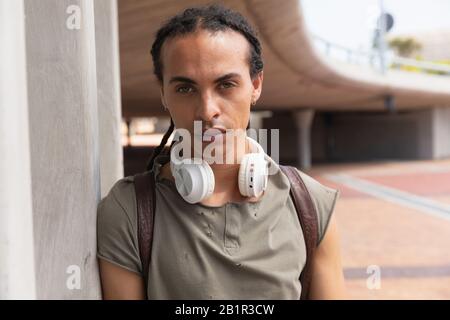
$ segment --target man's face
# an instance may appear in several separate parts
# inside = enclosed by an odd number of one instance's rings
[[[162,102],[168,108],[176,127],[187,129],[193,136],[194,130],[194,121],[201,121],[203,129],[218,127],[225,129],[240,129],[245,130],[249,121],[251,104],[258,99],[261,93],[263,78],[262,72],[252,80],[250,76],[250,67],[249,63],[250,45],[244,36],[237,32],[230,30],[213,34],[207,31],[201,30],[195,33],[171,39],[164,44],[161,55],[163,67],[163,81],[161,89]]]

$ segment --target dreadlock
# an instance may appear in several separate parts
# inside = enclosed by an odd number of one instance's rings
[[[172,118],[170,119],[171,121],[170,126],[168,130],[164,135],[162,140],[160,144],[157,148],[155,148],[148,162],[146,167],[147,171],[149,171],[153,169],[154,162],[156,157],[162,152],[169,138],[173,132],[174,130],[174,123]]]

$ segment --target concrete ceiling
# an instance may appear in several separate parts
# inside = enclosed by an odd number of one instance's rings
[[[331,63],[316,52],[307,33],[299,0],[261,0],[191,1],[169,0],[119,0],[119,22],[123,113],[124,117],[162,115],[158,84],[152,72],[150,49],[155,33],[162,23],[170,17],[190,6],[212,3],[221,3],[242,13],[258,30],[263,47],[263,56],[265,64],[263,93],[255,109],[270,110],[309,108],[331,111],[357,111],[380,110],[384,108],[383,97],[388,94],[394,95],[397,109],[424,108],[441,105],[450,107],[450,78],[446,77],[391,71],[384,76],[372,69],[335,62]]]

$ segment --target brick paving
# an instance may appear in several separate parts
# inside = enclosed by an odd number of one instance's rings
[[[450,220],[428,214],[416,209],[383,200],[327,179],[328,174],[341,173],[419,196],[428,198],[443,204],[450,205],[450,160],[434,161],[393,162],[316,166],[307,173],[324,184],[340,190],[341,194],[335,210],[341,238],[343,264],[349,297],[353,299],[450,299]],[[381,269],[380,280],[380,288],[370,288],[370,276],[367,272],[367,268],[373,264]]]

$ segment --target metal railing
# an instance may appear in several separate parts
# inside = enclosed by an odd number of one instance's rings
[[[376,50],[367,51],[351,49],[341,45],[331,42],[316,35],[312,34],[311,35],[313,42],[316,48],[322,51],[325,56],[330,57],[353,64],[368,65],[378,70],[382,73],[380,59],[380,53]],[[392,69],[398,69],[411,72],[429,73],[446,76],[450,76],[450,65],[441,64],[432,62],[400,57],[389,51],[384,57],[387,63],[387,66]]]

